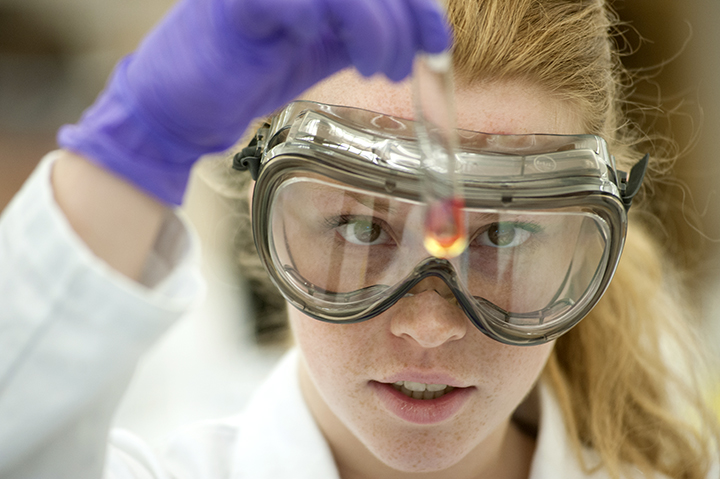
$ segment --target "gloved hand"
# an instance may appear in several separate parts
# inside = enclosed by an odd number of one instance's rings
[[[416,50],[439,52],[449,45],[449,33],[435,0],[181,0],[141,44],[137,52],[119,63],[106,89],[77,125],[63,127],[58,134],[59,146],[81,153],[125,178],[166,203],[180,204],[193,163],[202,155],[227,149],[237,141],[252,119],[268,114],[290,101],[318,81],[352,64],[364,75],[382,73],[396,81],[409,75]]]

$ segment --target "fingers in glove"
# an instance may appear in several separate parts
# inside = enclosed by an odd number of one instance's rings
[[[326,0],[333,23],[337,25],[338,34],[344,42],[353,64],[362,75],[369,76],[376,73],[383,73],[393,80],[399,80],[410,74],[413,58],[418,50],[437,52],[448,47],[450,36],[443,14],[435,0]]]
[[[419,45],[422,50],[431,53],[438,53],[446,49],[450,48],[452,38],[444,13],[440,8],[437,0],[406,0],[409,7],[409,11],[413,14],[419,38]]]
[[[303,44],[318,43],[336,43],[326,33],[333,32],[353,64],[361,74],[368,76],[378,73],[383,73],[393,80],[400,80],[410,73],[413,59],[417,50],[436,52],[446,48],[449,42],[449,34],[441,11],[436,0],[218,0],[225,3],[227,11],[232,18],[232,22],[244,36],[264,41],[287,40]]]
[[[329,19],[336,33],[344,44],[352,63],[362,75],[369,76],[382,71],[391,59],[393,46],[393,22],[387,17],[387,13],[381,2],[377,0],[325,0],[328,9]]]
[[[409,75],[412,70],[413,62],[418,43],[418,37],[414,23],[414,19],[413,14],[408,10],[405,0],[398,1],[382,2],[382,6],[386,9],[386,15],[391,24],[392,42],[390,51],[382,70],[389,79],[395,81],[400,81]]]
[[[249,38],[264,39],[287,37],[302,43],[307,43],[316,39],[321,26],[321,22],[325,20],[325,7],[322,0],[224,0],[227,5],[226,9],[232,16],[233,23]]]

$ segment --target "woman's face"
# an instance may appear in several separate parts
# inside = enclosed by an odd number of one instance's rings
[[[534,385],[553,347],[553,343],[532,347],[513,347],[491,340],[474,327],[459,308],[447,300],[442,283],[436,279],[427,279],[418,285],[411,296],[402,299],[386,312],[363,323],[341,325],[322,323],[290,307],[291,325],[302,355],[300,376],[304,395],[317,421],[329,441],[341,468],[352,467],[353,458],[365,458],[367,467],[385,467],[408,472],[430,472],[453,468],[491,467],[508,436],[510,416]],[[483,84],[458,89],[456,96],[458,127],[491,133],[578,133],[579,122],[571,108],[531,85],[506,82]],[[325,103],[354,106],[412,119],[410,86],[406,83],[392,84],[380,79],[363,80],[351,72],[343,72],[311,90],[304,98]],[[392,385],[401,381],[452,386],[455,390],[435,399],[413,399]],[[402,383],[412,389],[423,389],[417,385]]]

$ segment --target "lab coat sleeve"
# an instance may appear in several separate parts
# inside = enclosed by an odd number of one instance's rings
[[[0,217],[0,478],[5,479],[97,479],[102,478],[108,432],[113,413],[129,381],[139,357],[172,323],[200,299],[204,288],[197,263],[197,245],[185,222],[178,214],[169,212],[147,263],[142,283],[133,282],[116,272],[92,254],[71,228],[54,200],[50,177],[56,152],[47,156]]]

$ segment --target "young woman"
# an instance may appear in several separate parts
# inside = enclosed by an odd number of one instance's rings
[[[453,0],[446,7],[453,34],[458,132],[458,184],[464,200],[458,220],[467,224],[467,245],[459,256],[430,255],[424,248],[423,178],[408,76],[416,51],[440,52],[451,44],[442,14],[432,0],[187,0],[180,2],[134,54],[120,63],[106,90],[79,123],[59,132],[60,152],[50,154],[4,214],[0,228],[0,286],[3,292],[0,380],[0,476],[5,477],[144,477],[167,478],[284,477],[399,478],[717,477],[717,427],[698,390],[694,347],[681,303],[659,249],[642,223],[626,216],[647,164],[622,113],[621,71],[611,37],[612,18],[602,1]],[[168,206],[180,203],[191,166],[203,154],[230,148],[254,118],[273,114],[235,166],[253,173],[252,228],[264,268],[290,304],[289,319],[297,344],[241,416],[195,426],[177,435],[166,452],[155,454],[127,434],[107,433],[112,412],[139,356],[201,293],[186,225]]]

